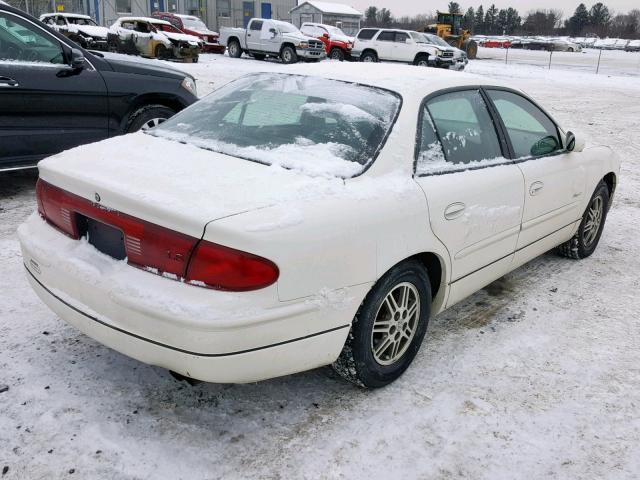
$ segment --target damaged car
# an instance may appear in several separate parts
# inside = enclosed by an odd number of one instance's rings
[[[197,37],[186,34],[166,21],[154,18],[138,17],[122,17],[111,26],[108,39],[110,51],[166,60],[173,60],[197,63],[203,42]]]
[[[70,13],[52,13],[41,15],[39,19],[44,23],[59,32],[86,49],[97,50],[107,50],[107,39],[109,32],[108,28],[100,26],[90,17],[86,15]]]

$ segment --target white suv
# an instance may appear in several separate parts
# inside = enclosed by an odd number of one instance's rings
[[[440,66],[444,63],[453,63],[453,52],[428,43],[423,35],[414,31],[392,29],[364,28],[359,31],[356,37],[352,51],[352,56],[366,62],[391,61],[405,62],[421,66]]]

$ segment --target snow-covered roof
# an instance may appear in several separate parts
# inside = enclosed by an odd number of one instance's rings
[[[82,14],[68,13],[47,13],[49,14],[44,14],[40,16],[40,19],[56,16],[60,16],[70,18],[80,18],[89,20],[93,19],[90,16]]]
[[[308,0],[301,3],[296,7],[291,10],[294,10],[305,4],[308,4],[314,7],[324,13],[330,14],[345,15],[356,15],[361,17],[363,14],[359,11],[347,5],[339,3],[324,2],[313,0]]]
[[[130,21],[138,21],[161,25],[171,25],[171,23],[170,22],[154,18],[146,17],[121,17],[116,20],[116,23],[120,23]]]

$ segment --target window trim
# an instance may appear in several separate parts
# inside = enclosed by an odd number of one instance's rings
[[[427,95],[420,103],[416,128],[413,169],[413,178],[431,176],[453,174],[461,172],[501,166],[510,164],[515,165],[524,162],[568,153],[566,147],[562,129],[549,113],[534,100],[521,92],[507,87],[487,85],[467,85],[463,86],[453,87],[438,90]],[[462,91],[479,91],[486,105],[497,135],[503,156],[508,161],[494,164],[462,167],[458,169],[429,173],[417,174],[417,166],[420,150],[423,118],[427,103],[434,98],[442,95]],[[562,144],[563,148],[546,155],[516,159],[506,128],[493,102],[487,92],[489,90],[499,90],[515,94],[529,101],[545,115],[554,125],[558,132],[558,137]],[[439,134],[436,128],[435,133],[438,140],[442,144]],[[435,126],[432,117],[431,122]]]

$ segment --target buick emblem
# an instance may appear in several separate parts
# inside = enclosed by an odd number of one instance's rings
[[[96,192],[94,196],[96,202],[100,202],[101,200],[101,199],[100,195]]]

